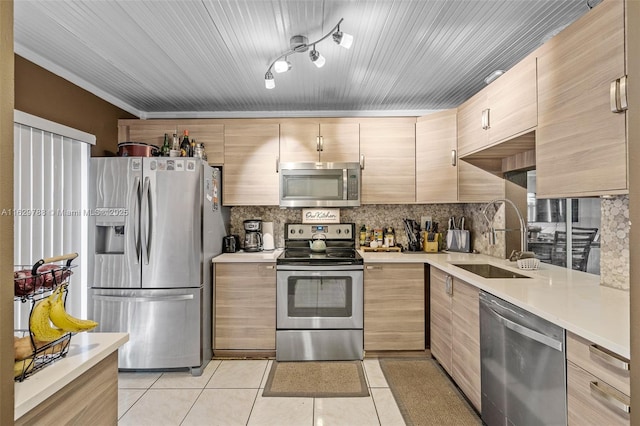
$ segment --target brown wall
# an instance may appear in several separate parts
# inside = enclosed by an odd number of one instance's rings
[[[14,106],[13,27],[13,0],[0,0],[0,210],[13,207],[13,110]],[[12,286],[8,285],[13,281],[13,216],[0,214],[0,285],[0,332],[0,388],[0,425],[13,424],[14,404],[13,364],[14,360],[12,344],[6,344],[11,341],[13,332],[13,293]]]
[[[114,155],[117,150],[118,136],[117,120],[121,118],[136,118],[135,116],[101,99],[87,91],[15,54],[15,109],[71,127],[92,134],[96,136],[96,144],[91,151],[91,156],[101,156]]]

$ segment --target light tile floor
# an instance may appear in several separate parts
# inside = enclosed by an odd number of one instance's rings
[[[302,398],[262,397],[262,392],[272,364],[272,360],[214,360],[209,363],[200,377],[193,377],[187,372],[148,373],[144,372],[119,372],[118,425],[152,426],[167,425],[210,425],[231,426],[235,425],[314,426],[367,426],[371,425],[392,426],[405,424],[376,358],[362,361],[371,396],[367,397],[349,398]]]

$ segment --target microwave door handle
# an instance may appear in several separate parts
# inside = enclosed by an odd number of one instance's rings
[[[349,170],[347,169],[343,169],[342,185],[343,187],[343,195],[342,199],[347,201],[348,197],[348,175]]]

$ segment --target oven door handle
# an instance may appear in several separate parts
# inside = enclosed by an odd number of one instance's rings
[[[313,265],[301,263],[296,264],[279,264],[276,266],[276,270],[285,271],[346,271],[350,270],[359,271],[364,271],[364,265],[352,264],[343,264],[321,265]]]

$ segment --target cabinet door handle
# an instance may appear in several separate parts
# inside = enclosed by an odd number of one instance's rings
[[[490,109],[486,109],[486,128],[487,130],[490,129]]]
[[[363,154],[361,155],[360,156],[360,168],[363,170],[365,167],[365,155]]]
[[[630,412],[630,401],[628,401],[624,398],[615,394],[600,386],[598,382],[591,381],[590,386],[591,394],[598,399],[603,402],[627,414],[631,413]],[[624,396],[623,394],[620,395]]]
[[[265,269],[270,270],[276,269],[275,268],[275,266],[273,265],[267,265],[266,264]]]
[[[366,268],[368,270],[382,270],[382,267],[380,266],[367,265]]]
[[[276,173],[279,173],[279,156],[276,156],[275,163],[276,161]]]
[[[323,151],[324,144],[323,143],[323,136],[317,136],[317,151]]]
[[[619,102],[619,80],[617,79],[612,81],[610,85],[610,108],[613,113],[621,112]]]
[[[451,164],[454,168],[456,166],[457,158],[457,154],[455,149],[453,150],[451,150]]]
[[[451,295],[453,294],[453,277],[449,275],[447,275],[445,281],[445,288],[446,294]]]
[[[590,354],[609,365],[622,370],[626,371],[630,371],[630,362],[596,345],[590,345],[589,350]]]
[[[486,110],[482,110],[481,121],[481,123],[482,129],[486,130]]]
[[[627,76],[624,76],[619,79],[619,85],[618,83],[619,91],[619,95],[618,93],[619,99],[620,111],[626,111],[628,108],[627,93]]]

